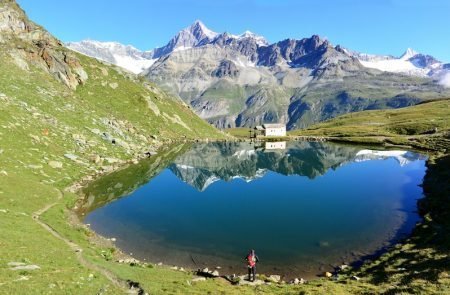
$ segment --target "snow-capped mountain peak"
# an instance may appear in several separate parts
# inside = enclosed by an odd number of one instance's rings
[[[174,51],[179,51],[206,44],[210,43],[218,34],[209,29],[200,21],[196,20],[193,24],[177,33],[175,37],[172,38],[166,46],[159,48],[155,49],[155,56],[159,57]]]
[[[235,35],[228,33],[217,33],[211,30],[200,20],[196,20],[189,26],[180,31],[164,46],[148,51],[141,51],[130,45],[125,45],[115,42],[103,42],[88,40],[78,42],[66,43],[67,47],[82,53],[123,67],[134,73],[141,73],[150,68],[156,60],[171,53],[183,51],[202,46],[209,45],[224,48],[229,48],[244,56],[250,62],[234,59],[235,63],[244,66],[254,67],[256,60],[259,59],[258,64],[274,65],[281,60],[286,60],[293,66],[291,58],[300,56],[291,53],[296,50],[302,55],[304,50],[316,49],[327,41],[316,35],[299,41],[288,39],[270,45],[265,38],[248,30],[239,35]],[[440,80],[448,74],[450,69],[449,63],[446,65],[429,55],[419,53],[409,47],[402,56],[398,57],[390,55],[379,55],[356,52],[336,45],[335,50],[346,56],[354,57],[365,67],[383,71],[423,77],[430,77]],[[276,53],[279,47],[287,49]],[[222,68],[228,71],[225,64]],[[298,48],[297,43],[302,45]]]
[[[420,54],[416,51],[410,48],[407,48],[407,49],[404,54],[399,58],[402,60],[408,60],[416,55]]]
[[[117,65],[137,74],[149,67],[154,63],[155,59],[152,58],[152,51],[142,51],[130,45],[126,45],[116,42],[103,42],[92,40],[84,40],[79,42],[70,42],[65,45],[73,50],[89,56],[94,56],[99,59],[109,63]]]
[[[198,20],[196,20],[191,26],[187,28],[189,31],[195,34],[195,32],[200,32],[204,35],[210,39],[216,38],[215,37],[219,34],[215,32],[206,27],[204,23],[202,21]]]
[[[408,48],[401,57],[396,57],[389,55],[376,55],[357,52],[345,49],[345,52],[349,55],[357,58],[363,66],[387,72],[399,73],[413,76],[438,78],[445,74],[447,71],[444,64],[433,57],[429,55],[422,54],[410,48]]]
[[[246,30],[245,32],[237,36],[234,36],[238,39],[242,39],[249,38],[254,39],[259,46],[266,46],[268,45],[268,41],[265,38],[250,31]]]

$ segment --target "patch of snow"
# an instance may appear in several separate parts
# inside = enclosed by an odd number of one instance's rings
[[[387,72],[401,73],[405,73],[410,75],[427,76],[430,71],[430,69],[416,67],[412,62],[407,60],[401,59],[387,59],[383,60],[379,60],[369,61],[360,60],[360,62],[363,66],[376,69]]]
[[[215,182],[219,181],[221,179],[214,175],[213,175],[209,177],[205,182],[201,190],[202,191],[207,190],[205,189],[209,187],[209,186]]]
[[[378,159],[384,159],[393,158],[399,162],[400,166],[402,166],[406,165],[412,161],[406,157],[408,153],[408,151],[402,151],[396,150],[392,151],[388,151],[366,150],[361,150],[356,154],[355,161],[359,162]]]
[[[210,39],[216,38],[215,37],[219,34],[215,32],[206,27],[201,21],[197,20],[198,23],[204,34]]]
[[[423,61],[424,56],[410,48],[408,48],[402,56],[398,58],[390,55],[376,55],[356,52],[346,49],[343,50],[349,55],[357,58],[364,67],[376,69],[386,72],[401,73],[413,76],[426,77],[439,77],[439,72],[442,70],[443,64],[438,61],[424,66]],[[427,57],[431,58],[433,57],[426,56]]]
[[[151,66],[157,59],[152,59],[153,51],[142,51],[130,45],[124,45],[117,42],[103,42],[92,40],[84,40],[79,42],[70,42],[66,44],[67,47],[82,54],[116,65],[136,74],[140,73]]]
[[[182,51],[193,48],[189,46],[180,46],[175,48],[174,48],[172,52]]]
[[[267,46],[268,44],[267,40],[265,38],[250,31],[246,30],[245,32],[240,35],[236,36],[237,35],[232,35],[234,38],[239,39],[250,38],[254,39],[259,46]]]
[[[147,69],[155,63],[157,59],[152,59],[134,58],[130,56],[123,56],[114,54],[115,64],[120,67],[124,68],[133,73],[138,74],[142,72]]]
[[[189,169],[196,169],[195,167],[187,165],[181,164],[176,164],[177,168],[186,170]]]
[[[419,53],[410,48],[407,48],[406,52],[399,58],[402,60],[408,60],[418,54],[419,54]]]
[[[233,155],[233,156],[238,158],[238,159],[250,157],[251,156],[256,154],[255,150],[251,149],[253,150],[242,150],[236,151]]]

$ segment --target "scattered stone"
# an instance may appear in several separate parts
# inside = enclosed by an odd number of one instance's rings
[[[104,139],[104,140],[115,144],[116,141],[114,137],[110,134],[106,132],[102,133],[102,139]]]
[[[0,213],[8,213],[8,210],[4,209],[0,209]]]
[[[117,262],[122,263],[135,265],[139,264],[139,260],[133,258],[129,258],[129,259],[120,260]]]
[[[18,266],[12,267],[11,270],[35,270],[40,269],[40,267],[36,265],[20,265]]]
[[[212,272],[211,275],[215,277],[219,277],[220,275],[218,271],[216,270]]]
[[[300,280],[297,278],[294,279],[289,282],[289,284],[293,284],[296,285],[300,284]]]
[[[173,270],[178,270],[178,267],[176,266],[174,266],[169,269]]]
[[[161,262],[160,262],[156,265],[161,266],[164,264]]]
[[[220,270],[222,268],[220,266],[216,266],[216,269]]]
[[[206,281],[206,278],[204,277],[197,277],[193,279],[192,278],[192,282],[197,282]]]
[[[0,171],[0,175],[7,176],[8,176],[8,174],[5,170],[1,170],[3,171]]]
[[[113,89],[119,88],[117,87],[119,86],[118,83],[114,82],[115,83],[110,83],[109,86]]]
[[[201,271],[204,273],[209,273],[209,269],[207,268],[205,268]]]
[[[35,142],[39,143],[41,141],[39,137],[35,135],[31,134],[29,135]]]
[[[157,155],[157,152],[151,151],[147,151],[149,152],[145,152],[144,155],[147,157],[149,157]]]
[[[98,155],[92,155],[90,158],[90,160],[92,163],[99,164],[102,160],[100,156]]]
[[[237,277],[238,282],[236,283],[239,285],[247,285],[254,286],[263,285],[266,283],[263,280],[257,279],[254,281],[250,281],[246,279],[249,278],[245,275],[244,275]]]
[[[397,271],[406,271],[406,268],[397,268]]]
[[[75,160],[79,157],[75,155],[70,153],[66,153],[65,155],[64,153],[64,157],[71,160],[75,161]]]
[[[42,169],[44,167],[41,165],[29,165],[27,166],[31,169],[36,169],[34,170],[38,169]]]
[[[269,281],[274,282],[272,283],[276,283],[280,282],[281,278],[281,276],[277,275],[271,275],[266,279]]]
[[[328,278],[332,277],[332,273],[328,272],[326,272],[323,274],[325,275],[323,276]]]
[[[5,151],[3,149],[0,149],[0,154],[1,154]]]
[[[115,242],[116,242],[116,238],[111,238],[110,241]]]
[[[352,276],[352,279],[358,281],[361,279],[357,276]]]
[[[140,134],[139,136],[138,134],[138,137],[141,141],[146,142],[148,141],[146,137],[145,136]]]
[[[49,160],[48,165],[51,167],[55,169],[61,169],[63,167],[63,163],[62,163],[58,161],[50,161]]]
[[[19,275],[19,278],[13,281],[27,281],[31,278],[29,276],[25,276],[21,275],[20,277]]]
[[[339,266],[339,270],[343,271],[344,270],[348,268],[349,266],[345,264]]]
[[[113,158],[105,158],[106,162],[110,164],[112,164],[120,162],[120,160]]]
[[[9,262],[7,265],[10,267],[23,266],[27,265],[26,264],[22,262]]]

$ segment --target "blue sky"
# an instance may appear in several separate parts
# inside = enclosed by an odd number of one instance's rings
[[[212,30],[218,32],[226,31],[235,34],[248,30],[264,36],[271,42],[289,38],[302,38],[317,34],[328,39],[335,45],[340,44],[350,49],[369,53],[401,55],[407,47],[432,55],[445,62],[450,62],[450,0],[324,0],[320,1],[306,0],[146,0],[75,0],[16,0],[34,21],[42,25],[63,41],[77,41],[88,38],[103,41],[116,41],[126,44],[131,44],[140,49],[146,50],[165,45],[174,34],[199,18]]]

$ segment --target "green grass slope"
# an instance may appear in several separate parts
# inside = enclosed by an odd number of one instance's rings
[[[336,140],[354,142],[384,144],[392,144],[412,146],[424,149],[449,151],[450,143],[449,133],[450,131],[450,99],[445,99],[419,104],[415,106],[391,110],[378,110],[361,112],[344,115],[328,121],[317,124],[307,129],[291,131],[288,135],[297,136],[323,136],[330,137]]]

